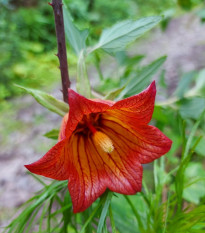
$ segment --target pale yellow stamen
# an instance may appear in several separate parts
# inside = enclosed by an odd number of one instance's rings
[[[104,151],[107,153],[111,153],[114,149],[114,147],[111,139],[105,134],[99,131],[96,131],[93,136],[94,141],[97,146],[99,145],[103,150]]]

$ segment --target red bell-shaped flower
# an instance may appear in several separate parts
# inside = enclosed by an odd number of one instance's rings
[[[156,92],[155,81],[148,88],[139,94],[117,102],[101,100],[94,100],[88,99],[69,89],[69,101],[70,109],[63,119],[59,137],[59,142],[52,148],[39,160],[25,167],[33,173],[58,180],[68,180],[68,187],[71,197],[73,205],[73,209],[75,213],[83,211],[87,208],[100,196],[104,193],[107,188],[114,192],[125,194],[134,194],[141,191],[142,179],[142,164],[149,163],[163,155],[169,151],[172,143],[161,131],[153,126],[148,125],[152,117]]]

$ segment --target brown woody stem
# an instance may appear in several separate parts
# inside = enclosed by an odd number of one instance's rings
[[[70,83],[68,69],[67,59],[66,48],[65,37],[64,24],[63,17],[62,0],[53,0],[51,1],[53,2],[48,4],[52,6],[54,13],[55,20],[56,34],[58,47],[58,51],[57,56],[59,59],[61,76],[62,84],[62,89],[64,102],[68,103],[68,88],[70,87]]]

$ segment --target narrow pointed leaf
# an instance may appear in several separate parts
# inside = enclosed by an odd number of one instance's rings
[[[85,57],[83,51],[82,51],[79,56],[77,68],[77,77],[76,88],[78,92],[79,93],[84,96],[88,98],[92,97],[91,96],[91,88],[87,72],[87,68],[85,62]]]
[[[122,91],[123,89],[124,91],[125,86],[125,85],[108,93],[105,97],[106,100],[115,100],[115,99]]]
[[[111,53],[119,51],[121,51],[131,42],[142,35],[147,31],[154,27],[156,25],[162,20],[162,16],[152,16],[154,17],[150,17],[142,18],[136,21],[129,20],[120,22],[116,24],[110,28],[104,30],[102,34],[98,43],[91,51],[101,48],[105,50],[106,52]]]
[[[87,29],[83,30],[79,30],[74,24],[69,13],[68,8],[67,10],[64,6],[63,11],[64,17],[65,31],[66,37],[70,45],[73,49],[76,54],[77,55],[79,56],[81,51],[85,49],[86,47],[86,40],[89,33],[89,30]]]
[[[44,136],[48,138],[56,140],[57,138],[58,140],[59,130],[58,129],[54,129],[50,131],[43,135]]]
[[[112,207],[110,203],[109,210],[110,221],[111,223],[112,233],[117,233],[115,225],[114,216],[113,218]]]
[[[184,96],[189,89],[191,84],[194,79],[196,75],[196,71],[190,71],[192,72],[185,73],[180,80],[174,94],[178,97],[181,98]]]
[[[165,61],[166,60],[166,56],[164,56],[156,60],[150,64],[146,66],[144,66],[141,70],[136,73],[136,75],[132,76],[131,77],[128,82],[126,86],[122,91],[118,97],[117,100],[121,99],[124,97],[128,97],[136,94],[143,90],[144,88],[148,86],[153,76],[159,69]]]
[[[62,101],[58,100],[51,95],[50,95],[46,93],[35,89],[23,87],[23,86],[18,85],[14,84],[18,87],[26,91],[27,93],[32,95],[39,104],[40,104],[51,111],[56,113],[61,116],[63,116],[68,112],[69,108],[69,106],[65,103]]]
[[[196,79],[196,83],[194,87],[187,92],[187,96],[196,96],[205,97],[205,69],[202,69],[199,73]]]
[[[113,194],[113,193],[109,191],[106,193],[106,197],[104,205],[102,211],[99,221],[98,227],[97,229],[97,233],[101,233],[103,228],[103,227],[106,217],[108,210]]]
[[[84,233],[85,230],[88,225],[92,220],[98,211],[102,204],[103,202],[104,204],[104,199],[102,198],[98,204],[94,209],[90,215],[90,216],[86,221],[81,230],[80,233]]]

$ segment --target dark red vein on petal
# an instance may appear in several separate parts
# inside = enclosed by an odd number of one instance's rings
[[[99,157],[100,158],[103,164],[103,166],[107,166],[103,159],[102,158],[99,154],[97,149],[93,141],[91,140],[90,139],[91,143],[91,144],[96,152],[98,158]],[[114,184],[112,180],[106,170],[105,171],[107,175],[107,178]],[[111,171],[113,174],[112,170]]]
[[[96,164],[93,158],[92,157],[92,153],[90,151],[90,145],[88,144],[91,144],[87,141],[90,139],[86,139],[86,145],[85,149],[86,147],[88,151],[88,153],[87,153],[90,158],[91,161],[92,159],[92,164],[94,165],[95,169],[95,173],[97,174],[97,178],[99,187],[97,187],[97,192],[94,188],[95,199],[97,199],[103,192],[104,194],[104,192],[106,188],[106,186],[101,183],[101,178],[100,178],[98,169]],[[102,189],[102,191],[98,193],[98,188]]]
[[[124,151],[121,146],[116,142],[118,141],[113,139],[109,134],[110,138],[112,138],[113,144],[118,146],[121,149],[119,150],[115,147],[116,154],[117,154],[119,159],[121,160],[123,167],[124,168],[126,172],[125,174],[129,176],[131,176],[132,180],[136,183],[135,177],[128,171],[127,167],[129,167],[129,169],[131,169],[135,174],[136,172],[136,171],[132,166],[131,167],[127,161],[128,157],[128,151]],[[120,151],[123,151],[126,156],[126,158],[124,158],[125,156],[124,157],[120,154]],[[108,132],[105,129],[104,133]],[[123,141],[123,144],[127,147],[124,143]],[[134,185],[130,183],[132,186]],[[134,187],[133,189],[135,189]]]
[[[97,173],[97,177],[99,184],[99,186],[103,185],[101,183],[101,179],[100,178],[98,169],[96,164],[94,160],[95,159],[93,159],[91,154],[92,154],[90,151],[90,146],[88,145],[89,143],[87,138],[86,143],[86,148],[89,150],[88,155],[92,161],[92,162],[95,167],[95,172]],[[95,191],[95,195],[97,199],[96,193]]]
[[[110,130],[118,136],[122,140],[125,145],[126,145],[127,142],[124,140],[127,140],[128,142],[129,143],[134,144],[135,147],[131,149],[132,151],[138,154],[138,156],[142,156],[142,154],[143,154],[148,157],[152,159],[153,159],[153,155],[155,155],[153,154],[160,155],[163,153],[159,153],[151,151],[147,149],[145,149],[139,145],[139,146],[136,144],[135,144],[131,141],[127,139],[122,135],[117,133],[116,131],[109,127],[105,127],[107,128],[105,129],[109,131]],[[135,148],[142,148],[143,151],[138,150]],[[157,159],[158,156],[156,156]],[[140,158],[139,160],[141,160]],[[149,154],[150,153],[152,154]]]
[[[98,154],[104,162],[104,163],[114,175],[120,182],[121,183],[123,183],[126,187],[127,185],[126,184],[123,180],[122,178],[122,180],[117,177],[115,173],[109,165],[107,162],[106,164],[106,162],[103,158],[103,156],[101,156],[94,144],[93,142],[93,144]],[[106,153],[104,153],[108,156],[109,155],[109,157],[112,161],[121,174],[122,174],[123,178],[125,178],[127,180],[131,187],[133,189],[128,179],[126,178],[121,170],[117,165],[112,159],[110,155]]]
[[[160,148],[160,147],[149,142],[144,140],[140,137],[139,136],[134,134],[134,133],[118,123],[118,122],[106,119],[103,119],[103,121],[106,121],[113,122],[112,125],[113,123],[118,125],[124,129],[126,131],[133,135],[140,140],[145,143],[149,145],[151,145],[156,148]],[[134,142],[128,139],[125,140],[127,140],[131,143],[136,145],[136,146],[141,148],[152,153],[161,154],[160,152],[151,151],[148,149],[144,147],[142,147],[142,145],[134,143]],[[113,130],[113,129],[108,126],[103,124],[105,128],[106,127],[110,129]],[[115,131],[117,134],[123,136],[121,137],[125,137],[123,135]]]
[[[125,170],[128,172],[126,173],[132,176],[132,177],[135,182],[135,179],[132,175],[133,174],[130,174],[128,170],[127,169],[127,165],[134,173],[135,171],[133,167],[132,167],[128,164],[126,159],[128,159],[128,151],[124,151],[123,149],[124,148],[120,146],[117,142],[117,140],[114,140],[109,134],[110,138],[112,138],[113,144],[118,146],[120,149],[119,151],[115,146],[116,153],[117,151],[118,159],[119,157],[121,161]],[[126,157],[125,159],[122,155],[121,157],[120,150],[123,151],[126,156]],[[108,132],[106,130],[105,129],[104,133]],[[124,143],[124,142],[122,143],[126,146]]]
[[[79,152],[79,146],[80,136],[78,136],[77,139],[77,153],[78,161],[80,168],[81,173],[82,177],[81,175],[83,182],[83,191],[84,195],[83,196],[84,198],[81,204],[82,205],[78,207],[81,207],[82,207],[85,200],[85,182],[84,178],[83,171],[80,159]],[[77,208],[79,209],[81,208]],[[81,186],[82,188],[82,185]]]
[[[88,168],[89,172],[89,179],[91,179],[91,184],[90,193],[92,194],[92,190],[93,184],[92,176],[90,166],[87,155],[85,151],[85,148],[84,139],[82,136],[80,137],[82,142],[78,144],[80,145],[79,146],[83,148],[84,152],[84,154],[80,156],[86,155],[85,156],[85,157],[87,161],[86,165],[84,166],[88,165],[89,169]],[[85,183],[85,179],[84,180],[85,194],[87,194],[87,191],[89,192],[89,190],[87,190],[86,189]],[[84,197],[84,201],[82,205],[83,206],[85,206],[85,199]],[[92,195],[89,195],[89,200],[90,198]],[[88,177],[87,176],[85,173],[86,177]],[[85,176],[82,177],[86,178],[85,177]],[[83,159],[82,157],[81,159]],[[86,195],[84,196],[86,197]],[[82,166],[82,163],[81,164]],[[84,175],[84,172],[83,173]]]

